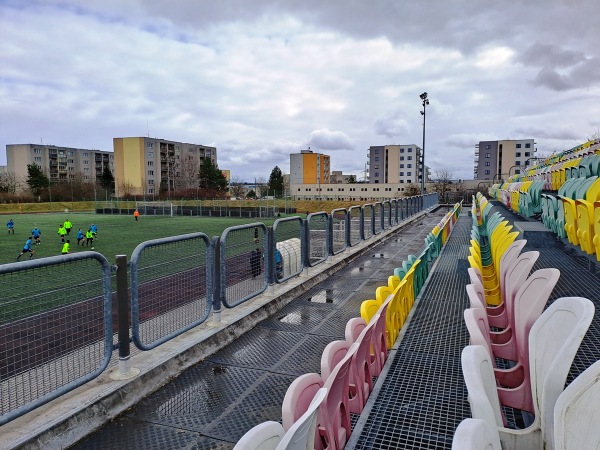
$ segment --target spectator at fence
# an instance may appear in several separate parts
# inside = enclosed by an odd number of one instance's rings
[[[27,253],[31,254],[29,256],[30,261],[33,258],[34,252],[32,249],[32,237],[30,236],[26,242],[23,247],[23,249],[19,255],[18,255],[16,260],[19,261],[20,257],[24,254]]]
[[[63,245],[62,250],[62,254],[69,254],[70,246],[70,240],[67,239],[65,243]]]
[[[250,257],[250,265],[252,277],[254,278],[260,275],[261,273],[261,258],[262,254],[260,249],[258,248],[257,248],[251,252]]]
[[[90,227],[86,233],[86,246],[87,246],[91,245],[93,249],[93,245],[94,235]]]
[[[67,220],[65,220],[64,224],[63,224],[66,231],[66,234],[69,235],[72,227],[72,224],[68,218]]]
[[[135,221],[136,222],[138,222],[139,214],[139,212],[136,208],[134,212],[135,213],[133,213]]]
[[[41,231],[37,226],[33,226],[35,227],[31,230],[31,233],[36,245],[40,245],[41,244],[40,240],[41,236]]]
[[[8,229],[8,233],[10,236],[11,232],[14,236],[14,224],[13,219],[10,219],[8,223],[6,225]]]
[[[66,229],[64,226],[64,224],[60,224],[57,232],[61,239],[61,242],[64,243],[65,239],[65,235],[67,234]]]
[[[79,246],[81,241],[84,239],[84,234],[80,227],[77,233],[77,245]]]

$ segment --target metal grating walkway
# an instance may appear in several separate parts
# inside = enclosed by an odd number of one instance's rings
[[[145,450],[173,448],[206,449],[231,449],[243,434],[255,425],[266,420],[281,421],[281,404],[289,384],[299,375],[310,372],[319,372],[321,354],[326,345],[333,340],[344,339],[345,325],[350,318],[358,316],[361,302],[374,296],[376,287],[387,284],[387,277],[411,254],[417,254],[422,250],[424,238],[445,214],[446,209],[440,209],[400,231],[318,285],[305,292],[271,317],[266,319],[226,347],[189,369],[105,427],[76,445],[76,449],[141,448]],[[356,423],[358,416],[352,415],[352,424]]]

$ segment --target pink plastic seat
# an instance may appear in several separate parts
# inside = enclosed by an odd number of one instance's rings
[[[386,339],[386,332],[385,328],[386,324],[386,316],[389,304],[383,304],[374,318],[376,320],[376,324],[372,334],[372,343],[371,374],[374,376],[379,376],[388,357],[388,351]]]
[[[351,433],[350,424],[350,416],[348,404],[349,400],[348,396],[350,373],[350,367],[352,360],[352,352],[349,352],[335,367],[325,382],[324,387],[328,389],[326,398],[322,406],[319,410],[317,427],[319,435],[319,439],[315,444],[315,448],[318,450],[322,449],[326,450],[343,449]]]
[[[351,362],[348,394],[350,412],[360,414],[370,392],[371,383],[366,384],[364,377],[364,371],[361,377],[356,364],[369,364],[369,359],[368,352],[370,348],[370,342],[357,341],[356,343],[350,344],[346,341],[340,341],[330,342],[324,349],[321,360],[321,375],[324,381],[327,379],[342,359],[348,355],[351,355]],[[359,357],[356,352],[360,349],[362,353]],[[369,330],[369,340],[371,332]]]
[[[350,412],[357,414],[361,413],[373,388],[372,382],[371,363],[371,357],[372,333],[375,327],[375,323],[372,323],[362,331],[356,342],[358,346],[353,356],[351,367],[351,375],[350,384],[356,386],[357,394],[354,399],[350,399],[349,404]]]
[[[358,318],[353,318],[348,321],[346,325],[345,332],[345,340],[350,343],[354,343],[357,339],[361,333],[367,326],[367,322],[361,317],[356,317]]]
[[[318,412],[320,407],[326,398],[327,388],[322,388],[317,391],[307,410],[287,431],[275,450],[302,450],[313,449],[315,443]]]
[[[288,388],[284,397],[282,405],[282,424],[285,431],[289,430],[294,423],[307,411],[318,390],[322,388],[324,383],[322,378],[319,374],[313,373],[309,373],[300,376],[293,381]]]

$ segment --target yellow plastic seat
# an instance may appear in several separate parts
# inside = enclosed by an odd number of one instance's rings
[[[592,254],[597,253],[593,243],[594,231],[594,203],[600,200],[600,179],[597,179],[589,188],[586,193],[586,199],[579,199],[575,201],[576,212],[577,216],[577,236],[581,249],[588,254]]]
[[[595,248],[596,256],[597,260],[600,261],[600,201],[596,201],[594,204],[594,222],[593,220],[594,228],[594,235],[592,239],[593,244]]]

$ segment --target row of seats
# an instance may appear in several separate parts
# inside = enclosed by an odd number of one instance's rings
[[[595,255],[600,262],[600,140],[590,141],[574,151],[565,153],[561,159],[536,166],[523,175],[517,175],[501,185],[493,185],[490,189],[490,194],[515,212],[525,217],[529,217],[541,213],[541,220],[546,227],[562,238],[567,238],[570,243],[581,248],[584,253]],[[557,195],[541,192],[545,189],[557,191]]]
[[[529,275],[540,253],[536,251],[521,253],[526,241],[508,238],[497,229],[503,224],[489,214],[488,201],[480,195],[473,202],[476,215],[486,227],[490,239],[481,243],[500,253],[491,262],[500,266],[489,269],[500,276],[498,290],[493,290],[493,302],[490,302],[478,266],[468,268],[471,283],[466,287],[471,307],[463,313],[472,344],[463,350],[461,361],[473,419],[462,421],[455,434],[452,447],[456,449],[511,449],[596,448],[600,443],[600,434],[582,419],[584,413],[598,417],[599,413],[587,411],[596,402],[582,401],[581,394],[590,395],[600,389],[597,378],[600,373],[600,364],[593,365],[563,392],[564,385],[574,357],[594,315],[594,304],[586,298],[574,297],[557,299],[545,312],[544,307],[560,276],[558,269],[540,269]],[[502,407],[508,407],[530,413],[534,418],[527,428],[518,430],[509,428]],[[573,436],[587,427],[587,445],[582,447],[582,436]],[[472,229],[480,229],[479,221]],[[578,426],[576,418],[583,424]]]
[[[247,432],[237,443],[233,450],[315,449],[320,450],[343,449],[350,435],[350,413],[361,414],[373,387],[373,378],[380,375],[388,356],[388,352],[393,346],[428,275],[429,263],[437,257],[451,230],[462,208],[462,204],[456,204],[425,239],[425,247],[419,256],[409,255],[408,259],[388,278],[388,284],[376,289],[375,298],[361,302],[360,317],[351,318],[346,324],[345,339],[331,342],[325,347],[321,359],[321,373],[308,373],[296,378],[288,388],[282,404],[282,423],[269,421],[259,424]]]

